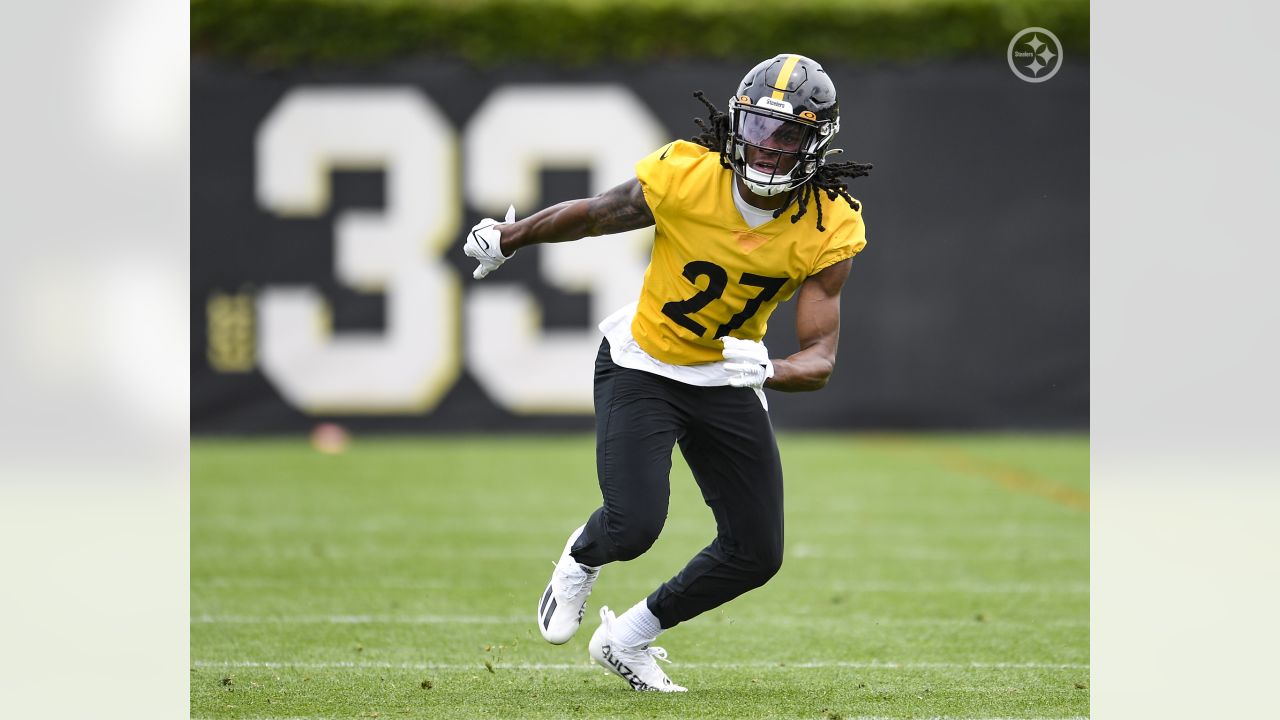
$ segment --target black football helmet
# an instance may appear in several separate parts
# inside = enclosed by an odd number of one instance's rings
[[[795,189],[813,177],[839,128],[839,112],[835,87],[829,76],[815,60],[796,54],[781,54],[757,65],[747,73],[729,104],[730,123],[725,152],[734,171],[755,194],[770,196]]]

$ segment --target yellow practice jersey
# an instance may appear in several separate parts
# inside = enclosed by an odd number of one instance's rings
[[[670,365],[689,365],[722,360],[722,335],[761,342],[766,332],[768,318],[778,304],[790,297],[808,277],[861,251],[866,242],[862,216],[842,199],[832,202],[823,197],[823,232],[816,230],[816,210],[811,206],[797,224],[791,222],[795,207],[754,230],[747,226],[733,200],[733,172],[721,166],[720,155],[692,142],[676,141],[650,154],[636,165],[636,174],[656,222],[655,242],[631,330],[638,345],[651,356]]]

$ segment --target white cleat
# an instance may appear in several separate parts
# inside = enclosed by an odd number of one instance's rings
[[[585,612],[586,601],[598,576],[598,569],[590,570],[576,562],[570,554],[573,544],[583,531],[583,527],[579,527],[570,536],[548,584],[538,604],[537,622],[542,635],[548,642],[559,645],[569,641],[579,628]]]
[[[607,607],[601,607],[601,624],[592,637],[589,644],[589,654],[596,662],[628,682],[635,691],[684,692],[688,689],[675,684],[658,665],[656,660],[669,661],[664,648],[644,646],[632,648],[619,645],[611,633],[611,625],[617,619]]]

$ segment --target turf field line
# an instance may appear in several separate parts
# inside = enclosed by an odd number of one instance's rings
[[[940,541],[926,545],[890,544],[864,545],[851,548],[846,544],[822,544],[798,542],[783,550],[787,560],[860,561],[891,561],[914,560],[952,563],[958,560],[1004,562],[1084,562],[1089,560],[1089,550],[1082,527],[1080,545],[1032,549],[1004,544],[989,544],[974,548],[957,547],[953,541]],[[371,543],[317,554],[310,547],[279,547],[259,552],[253,559],[259,570],[283,563],[330,567],[335,563],[365,564],[372,556],[385,563],[438,563],[447,560],[454,562],[498,562],[539,564],[546,560],[544,552],[498,548],[471,548],[464,550],[441,548],[409,548],[390,544]],[[226,550],[211,547],[191,550],[191,561],[198,566],[214,566],[225,560]]]
[[[900,458],[910,460],[921,460],[959,474],[975,476],[994,481],[1006,489],[1018,493],[1039,496],[1061,505],[1089,513],[1089,494],[1058,482],[1041,474],[1010,464],[980,457],[972,453],[956,447],[928,447],[913,443],[903,438],[886,438],[886,442],[878,444],[877,449]]]
[[[236,578],[220,577],[192,578],[191,582],[193,586],[234,589],[281,588],[296,588],[363,589],[373,588],[386,589],[450,589],[458,584],[448,579],[398,578],[381,576],[370,580],[316,581],[311,579],[295,580],[275,578],[251,577]],[[487,588],[492,583],[483,583]]]
[[[1089,582],[1071,583],[972,583],[964,582],[935,584],[885,581],[855,581],[853,582],[828,582],[823,584],[823,589],[840,590],[854,592],[882,592],[886,593],[903,592],[918,594],[1021,594],[1088,594],[1090,590]]]
[[[343,614],[329,615],[289,615],[267,616],[227,615],[213,615],[205,614],[191,617],[191,624],[272,624],[276,623],[291,624],[410,624],[506,624],[530,621],[528,616],[445,615],[407,615],[403,616]]]
[[[996,481],[1003,487],[1011,491],[1043,497],[1062,505],[1089,513],[1089,495],[1039,474],[1010,465],[981,458],[958,448],[946,448],[937,450],[935,456],[942,466],[953,471],[968,474],[976,474]]]
[[[292,538],[296,545],[281,544],[289,541],[280,539],[279,544],[267,549],[255,550],[255,560],[297,560],[329,563],[354,560],[364,562],[371,557],[399,561],[447,558],[534,562],[546,560],[547,553],[544,548],[472,547],[464,549],[439,545],[405,546],[403,537],[393,537],[384,542],[349,542],[341,547],[328,547],[318,551],[306,541]],[[204,543],[198,548],[193,546],[191,553],[192,560],[198,563],[208,560],[220,561],[226,559],[226,549],[213,543]]]
[[[1089,594],[1089,583],[980,583],[974,582],[920,583],[870,580],[846,582],[824,582],[823,589],[827,590],[869,593],[960,594]],[[277,578],[198,578],[191,581],[192,587],[227,589],[352,589],[365,590],[373,588],[381,589],[430,590],[453,589],[461,585],[449,579],[420,579],[388,577],[384,576],[360,581],[317,582],[312,580],[284,580]],[[524,586],[521,582],[503,586],[515,589]],[[495,584],[487,581],[483,587],[492,588]]]
[[[853,560],[913,560],[951,563],[960,560],[978,560],[994,562],[1019,562],[1026,561],[1049,562],[1084,562],[1089,560],[1089,547],[1083,543],[1076,549],[1057,548],[1051,551],[1039,550],[1030,551],[1021,547],[992,549],[964,550],[940,543],[936,545],[907,545],[885,546],[851,549],[847,546],[817,545],[797,543],[783,551],[787,559],[800,560],[846,561]]]
[[[265,616],[233,615],[205,615],[192,616],[190,624],[298,624],[349,624],[424,625],[453,624],[523,624],[529,622],[528,616],[413,615],[287,615]],[[734,622],[767,624],[783,626],[805,626],[830,623],[833,619],[865,625],[922,626],[979,626],[985,624],[1000,628],[1023,627],[1037,628],[1046,627],[1089,627],[1089,619],[1053,619],[1028,622],[998,619],[979,621],[971,617],[921,618],[894,618],[865,615],[849,615],[835,616],[829,614],[804,616],[733,617]]]
[[[753,662],[675,662],[678,667],[696,669],[722,669],[787,668],[807,669],[830,668],[878,669],[1089,669],[1086,663],[994,662],[949,663],[943,662],[823,661],[782,662],[778,661],[757,661]],[[192,662],[195,668],[328,669],[470,670],[482,669],[486,666],[482,662],[466,663],[409,663],[337,661],[329,662],[296,662],[229,660],[224,661],[199,660]],[[496,669],[528,670],[580,670],[587,671],[602,670],[594,663],[582,662],[578,663],[492,663]]]
[[[558,527],[539,526],[520,529],[504,524],[490,528],[458,527],[433,523],[425,526],[420,522],[408,523],[396,515],[396,521],[368,521],[358,524],[347,523],[334,527],[343,520],[311,515],[240,516],[216,523],[202,517],[198,533],[249,536],[278,533],[287,536],[321,533],[332,537],[335,533],[358,538],[387,534],[398,540],[407,536],[424,543],[465,534],[481,539],[498,539],[520,543],[533,542],[551,545],[558,537],[561,545],[566,531]],[[882,537],[903,535],[938,534],[972,538],[1040,537],[1053,538],[1074,533],[1077,529],[1075,522],[1035,523],[977,523],[968,525],[946,526],[920,522],[909,516],[905,522],[847,526],[815,526],[803,528],[806,535],[823,537],[871,534]],[[684,542],[708,541],[714,537],[714,525],[701,522],[664,526],[662,537]],[[866,510],[868,506],[883,507],[881,496],[873,500],[863,500],[840,511],[828,506],[809,508],[788,508],[795,515],[829,517],[832,513],[847,514]],[[919,497],[912,495],[902,503],[914,509],[919,506]],[[952,504],[939,508],[952,518],[958,513]],[[555,556],[555,548],[549,548],[545,554]]]

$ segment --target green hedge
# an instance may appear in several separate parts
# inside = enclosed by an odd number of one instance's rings
[[[459,57],[482,65],[527,60],[579,65],[602,61],[631,61],[653,58],[714,58],[753,59],[791,50],[823,59],[892,60],[1003,54],[1014,32],[1031,25],[1048,28],[1060,38],[1068,55],[1088,54],[1088,0],[716,0],[191,0],[192,47],[195,54],[233,58],[270,66],[329,61],[364,63],[413,54]]]

